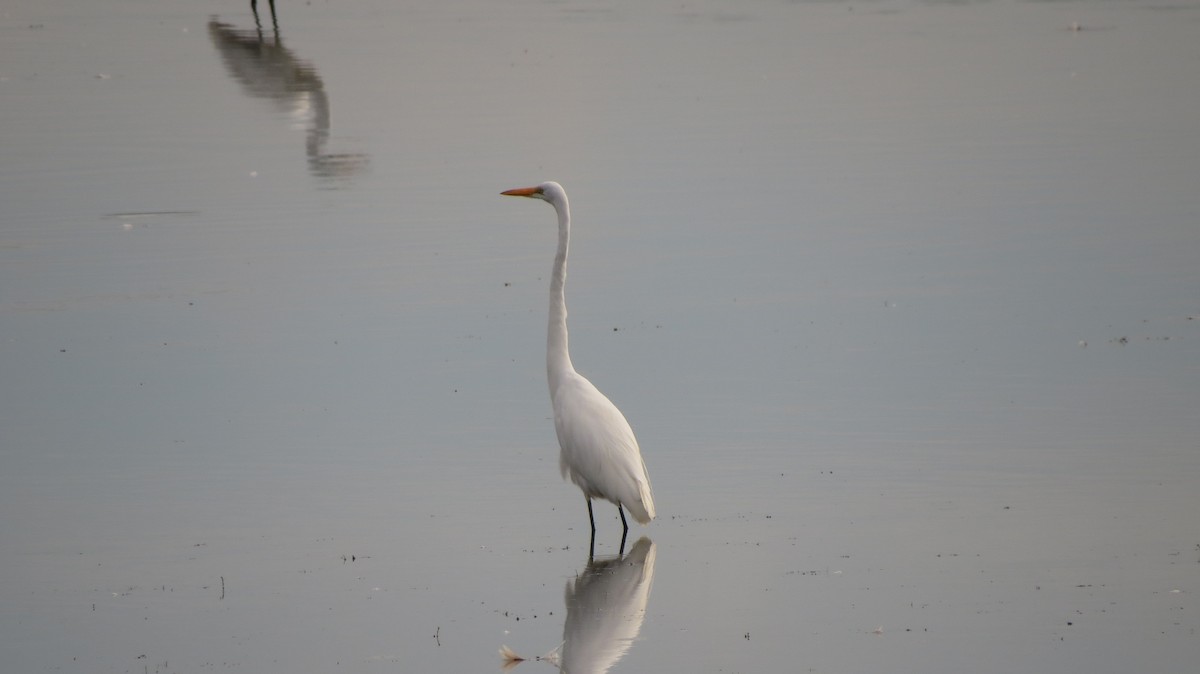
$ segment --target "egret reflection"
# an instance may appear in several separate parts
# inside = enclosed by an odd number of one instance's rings
[[[328,153],[325,148],[330,134],[330,103],[323,82],[312,64],[298,57],[284,45],[272,0],[271,4],[272,28],[264,32],[254,3],[255,28],[238,28],[213,17],[208,24],[209,34],[230,76],[241,85],[243,92],[250,97],[268,101],[278,113],[293,120],[305,133],[305,149],[310,172],[318,178],[329,181],[348,179],[362,172],[369,162],[368,155],[355,153]]]
[[[602,674],[614,666],[628,651],[639,634],[643,624],[654,575],[655,545],[649,538],[641,537],[627,555],[597,560],[590,558],[584,570],[566,585],[564,600],[567,612],[561,645],[538,660],[555,664],[563,674]],[[504,645],[500,650],[506,672],[525,660]]]

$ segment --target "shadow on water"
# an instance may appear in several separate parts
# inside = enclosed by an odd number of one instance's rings
[[[615,665],[628,651],[639,634],[644,620],[654,574],[655,560],[655,545],[649,538],[643,537],[637,541],[627,555],[597,560],[591,559],[580,573],[566,585],[564,601],[567,610],[562,643],[548,654],[536,659],[558,666],[561,672],[602,674]],[[525,660],[505,646],[500,649],[506,673]]]
[[[323,82],[312,64],[298,57],[283,44],[273,0],[270,1],[271,29],[264,32],[255,1],[250,2],[256,22],[253,29],[238,28],[213,17],[208,24],[209,34],[223,61],[230,76],[239,83],[248,96],[269,101],[280,114],[298,120],[305,130],[305,147],[310,173],[323,180],[332,181],[348,180],[361,173],[369,163],[369,155],[354,153],[328,153],[325,149],[330,133],[330,104]]]

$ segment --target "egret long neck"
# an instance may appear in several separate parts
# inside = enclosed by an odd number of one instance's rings
[[[551,395],[554,395],[565,374],[574,372],[568,349],[567,315],[564,291],[570,232],[570,216],[568,204],[564,201],[561,205],[555,204],[558,217],[558,246],[551,276],[547,341],[547,373]]]

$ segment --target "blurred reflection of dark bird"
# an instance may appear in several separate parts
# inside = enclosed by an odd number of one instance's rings
[[[312,64],[298,57],[284,45],[275,17],[274,2],[270,0],[273,30],[265,36],[258,19],[256,2],[250,3],[255,15],[256,29],[241,29],[212,17],[208,25],[210,37],[218,51],[229,75],[240,84],[244,93],[251,97],[268,101],[279,114],[290,119],[305,132],[305,149],[310,171],[321,179],[345,179],[355,176],[365,168],[369,160],[365,154],[331,153],[324,151],[330,132],[330,103],[323,82]]]
[[[616,664],[628,651],[638,636],[643,625],[654,574],[656,548],[650,539],[643,537],[637,541],[627,555],[603,560],[589,560],[585,569],[566,585],[564,600],[567,610],[562,645],[538,659],[555,665],[565,674],[603,674]],[[524,660],[505,646],[500,650],[506,671]]]

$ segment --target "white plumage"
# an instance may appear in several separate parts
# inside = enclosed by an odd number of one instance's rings
[[[654,518],[655,512],[648,474],[636,439],[627,421],[615,405],[585,378],[572,371],[565,381],[560,383],[553,398],[556,431],[561,449],[560,466],[564,478],[568,478],[582,490],[587,498],[602,498],[626,508],[639,523],[646,524]]]
[[[570,231],[570,214],[567,194],[557,182],[546,182],[534,187],[509,190],[501,194],[541,199],[551,204],[558,215],[558,247],[551,278],[547,350],[547,373],[557,435],[561,450],[560,467],[564,478],[568,478],[582,490],[587,501],[593,536],[595,531],[591,502],[593,498],[601,498],[616,504],[626,533],[628,529],[622,508],[628,509],[639,523],[646,524],[656,516],[650,480],[637,441],[629,424],[619,409],[588,380],[575,371],[569,356],[564,287]]]

